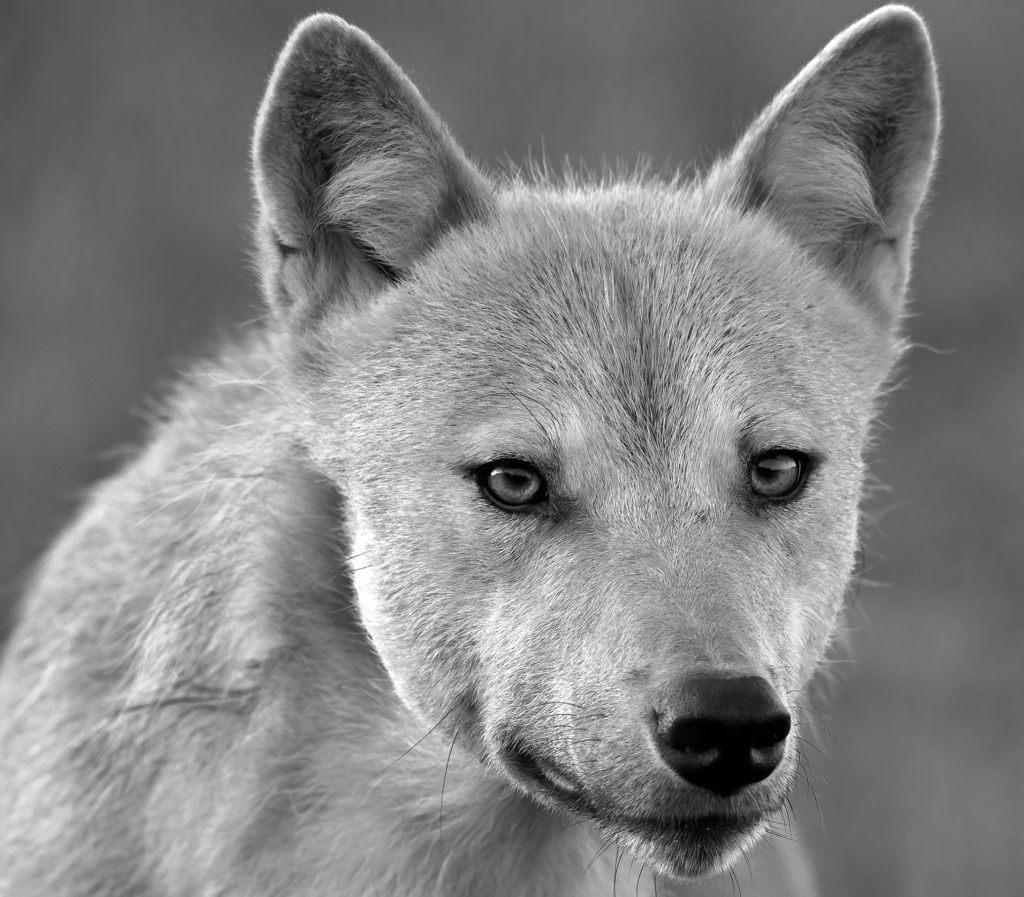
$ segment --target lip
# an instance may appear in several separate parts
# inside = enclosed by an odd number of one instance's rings
[[[506,767],[517,781],[532,793],[538,792],[576,812],[580,812],[583,805],[587,803],[583,795],[584,790],[582,785],[554,764],[549,762],[528,750],[520,743],[516,743],[506,748],[503,758]]]
[[[661,841],[685,838],[690,841],[719,841],[733,837],[741,837],[748,834],[760,824],[760,817],[752,817],[721,815],[711,815],[691,818],[667,817],[608,817],[603,823],[650,841]]]

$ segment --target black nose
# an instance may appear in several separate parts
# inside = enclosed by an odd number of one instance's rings
[[[791,724],[790,716],[769,683],[761,677],[695,674],[680,679],[664,692],[656,704],[656,744],[663,759],[678,775],[692,784],[726,796],[744,786],[766,779],[782,761]]]

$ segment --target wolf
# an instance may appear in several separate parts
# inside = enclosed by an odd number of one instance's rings
[[[914,231],[936,156],[939,93],[928,33],[912,10],[889,5],[841,32],[771,103],[730,151],[699,176],[489,174],[469,159],[403,72],[366,33],[326,13],[302,21],[281,52],[257,117],[253,149],[258,261],[266,320],[183,378],[135,458],[94,490],[34,573],[0,676],[0,893],[15,895],[447,895],[571,895],[733,893],[728,871],[748,857],[753,892],[808,893],[809,865],[786,831],[787,794],[806,765],[807,687],[835,638],[855,557],[866,450],[882,394],[904,346],[902,317]]]

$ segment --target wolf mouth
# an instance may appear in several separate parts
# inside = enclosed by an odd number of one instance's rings
[[[701,857],[700,866],[715,866],[715,857],[722,856],[737,844],[750,838],[764,822],[771,811],[751,813],[708,813],[688,817],[680,815],[648,816],[623,815],[594,801],[587,795],[585,786],[551,762],[526,749],[521,743],[507,748],[503,759],[514,780],[534,797],[552,808],[590,819],[599,826],[606,835],[625,839],[635,847],[637,843],[644,845],[646,851],[660,854],[663,863],[666,855],[674,857],[681,853]],[[684,863],[684,875],[693,874],[689,867],[692,861]],[[676,862],[668,859],[668,865],[678,867]]]
[[[550,762],[542,759],[519,743],[514,743],[507,748],[503,755],[504,764],[512,773],[515,780],[533,794],[537,792],[577,812],[580,806],[588,803],[583,795],[584,789],[582,784]]]

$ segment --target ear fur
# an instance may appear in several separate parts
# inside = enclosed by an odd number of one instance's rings
[[[258,238],[264,290],[274,310],[309,315],[341,293],[352,302],[401,277],[446,231],[486,213],[491,187],[467,159],[443,124],[403,72],[367,34],[332,15],[317,14],[298,24],[277,61],[257,118],[253,149],[254,183],[259,207]]]
[[[765,211],[821,263],[850,285],[881,324],[892,327],[900,314],[908,276],[915,218],[925,196],[936,156],[939,125],[938,85],[931,46],[923,21],[909,8],[887,5],[840,33],[776,98],[751,127],[730,156],[709,174],[709,188],[724,191],[744,209]]]

